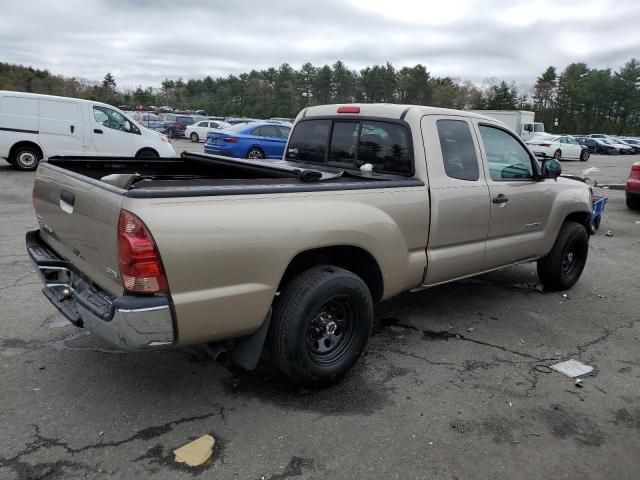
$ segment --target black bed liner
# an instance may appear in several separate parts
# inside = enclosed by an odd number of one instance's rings
[[[64,157],[50,158],[47,163],[96,180],[112,174],[137,174],[133,183],[125,190],[124,195],[133,198],[160,198],[264,194],[304,192],[378,189],[425,186],[419,179],[397,175],[374,174],[370,175],[344,174],[337,168],[323,168],[315,169],[313,165],[302,165],[289,162],[257,161],[186,152],[179,158],[155,159]],[[105,186],[104,182],[94,182]]]

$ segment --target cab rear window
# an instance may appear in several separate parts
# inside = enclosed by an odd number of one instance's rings
[[[407,127],[398,123],[372,120],[313,119],[300,121],[292,131],[286,154],[286,159],[298,162],[320,163],[341,168],[359,169],[364,164],[371,164],[376,172],[410,175],[413,173],[413,157],[410,136]]]

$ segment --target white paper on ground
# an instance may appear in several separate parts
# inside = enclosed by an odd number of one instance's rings
[[[549,368],[551,368],[571,378],[572,378],[587,374],[593,371],[593,367],[589,366],[571,358],[570,360],[553,365]]]

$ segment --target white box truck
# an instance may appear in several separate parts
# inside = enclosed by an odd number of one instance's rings
[[[175,157],[176,153],[166,136],[144,127],[113,106],[89,100],[0,90],[0,156],[20,170],[35,170],[40,159],[56,156],[81,157],[127,157],[146,158]]]
[[[543,123],[534,121],[535,117],[535,113],[531,111],[507,110],[471,110],[472,112],[488,116],[498,120],[505,124],[515,132],[524,140],[529,140],[536,134],[545,132]]]

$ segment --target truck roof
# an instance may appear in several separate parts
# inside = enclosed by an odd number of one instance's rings
[[[449,115],[473,117],[495,122],[495,119],[475,112],[419,105],[378,103],[374,104],[360,103],[354,103],[352,104],[333,104],[309,107],[305,109],[298,115],[298,119],[312,117],[318,117],[343,115],[346,113],[338,113],[339,107],[350,107],[359,108],[359,112],[354,112],[355,116],[372,117],[378,117],[399,119],[403,119],[409,111],[416,110],[425,115]]]

